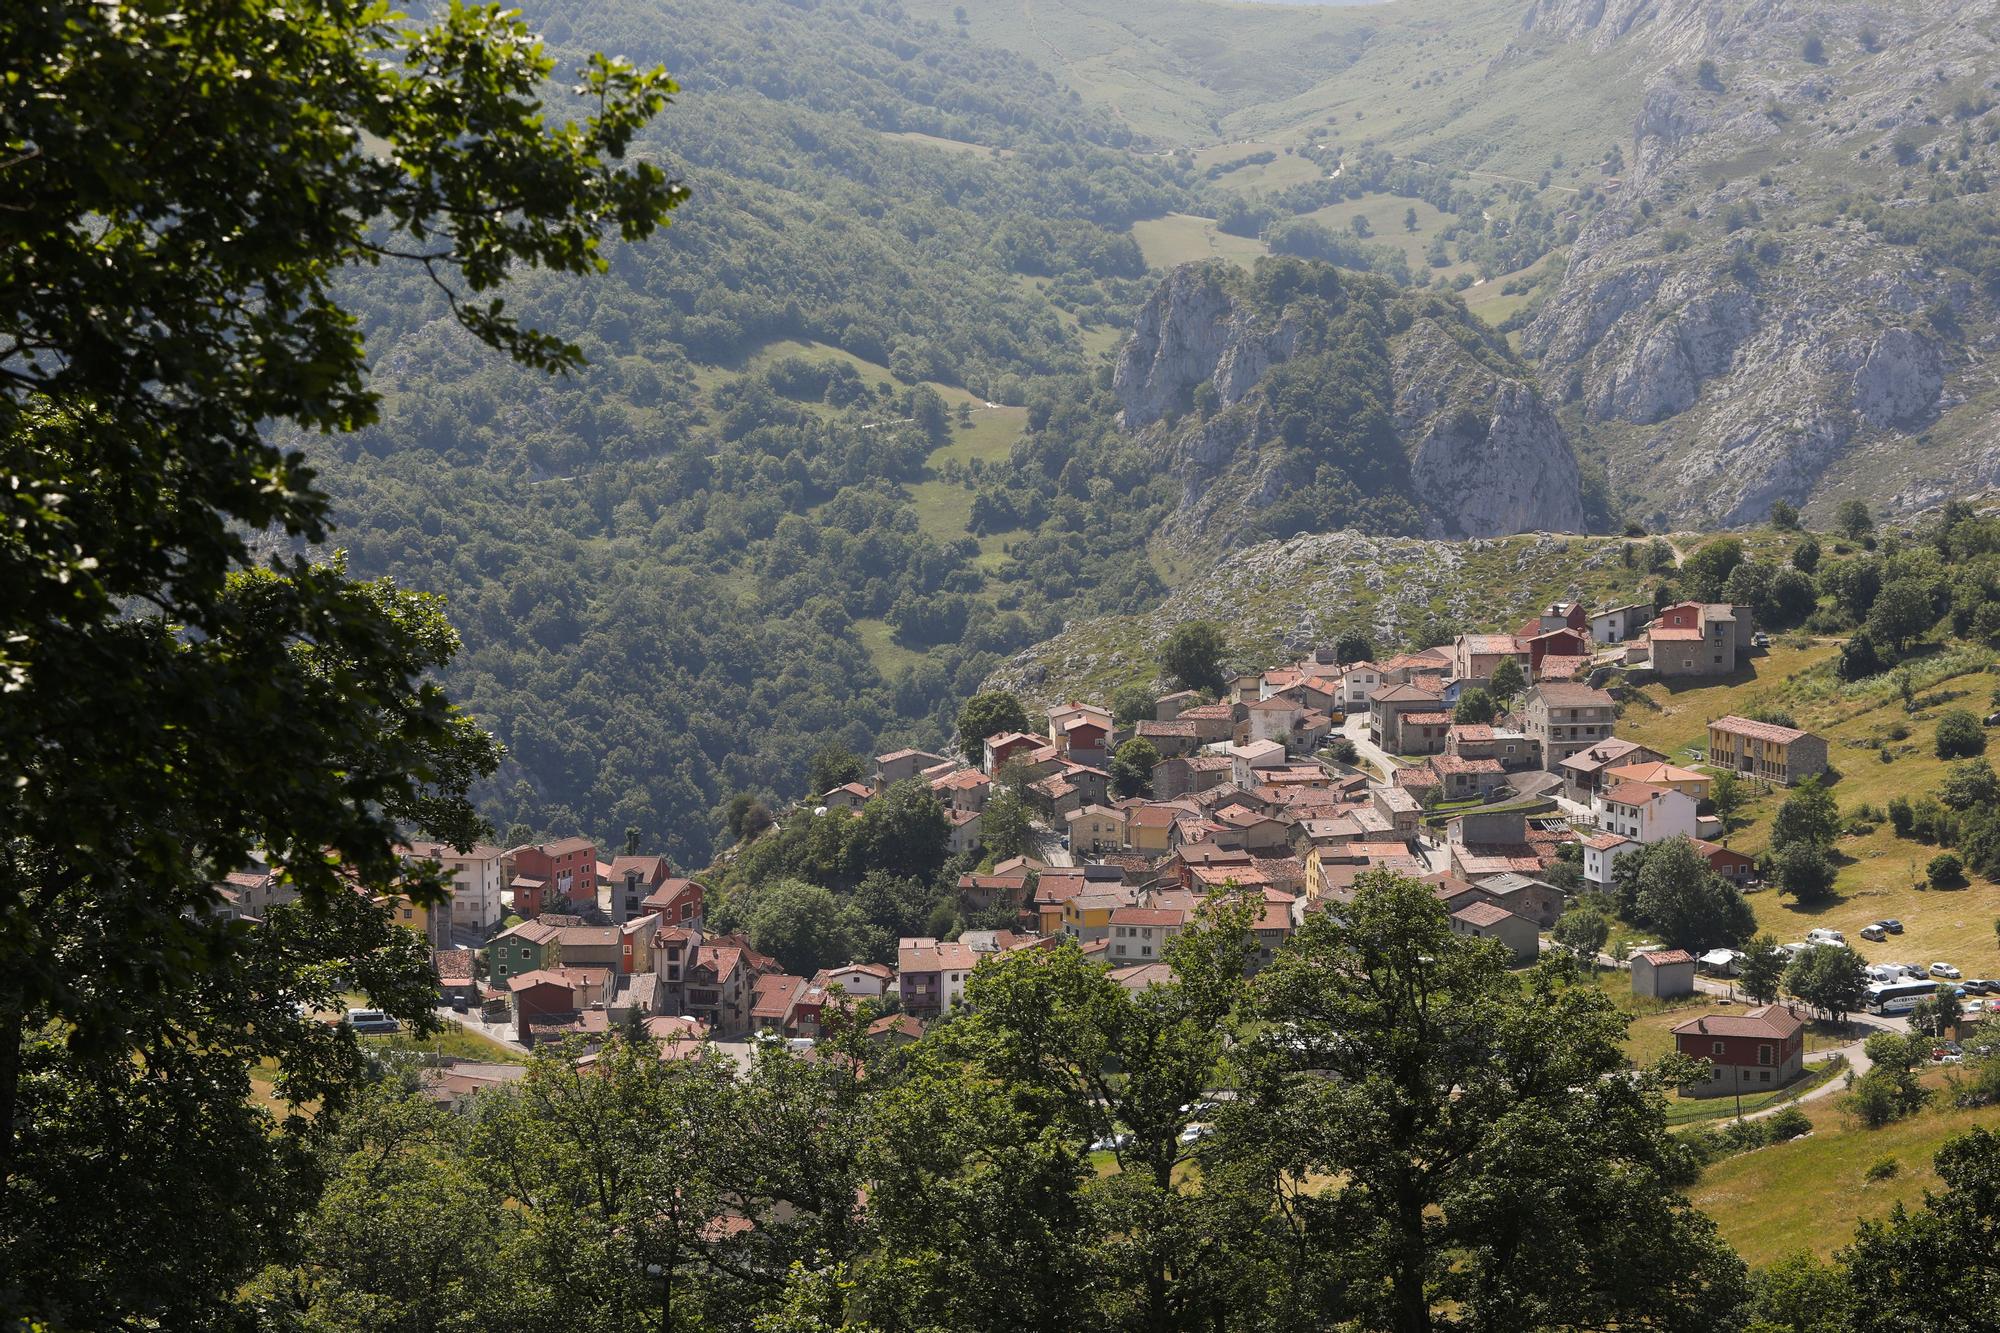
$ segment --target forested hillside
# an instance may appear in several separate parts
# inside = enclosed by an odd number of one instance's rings
[[[661,243],[610,250],[611,274],[594,284],[524,275],[510,303],[524,321],[577,330],[590,366],[562,381],[483,361],[420,275],[364,270],[352,280],[387,399],[379,428],[338,442],[305,441],[340,506],[340,537],[358,570],[444,593],[468,648],[446,683],[507,743],[512,757],[484,801],[496,824],[617,836],[627,826],[697,864],[708,853],[712,808],[737,789],[796,796],[808,752],[829,739],[861,751],[903,737],[930,740],[994,659],[1054,632],[1067,598],[1083,590],[1132,609],[1158,591],[1138,539],[1095,510],[1038,501],[1003,525],[1026,547],[1023,564],[967,533],[966,469],[1005,466],[1034,384],[1089,366],[1148,287],[1129,221],[1184,204],[1191,188],[1174,164],[1117,151],[1127,133],[1017,58],[903,19],[891,5],[759,3],[626,3],[539,6],[548,40],[667,64],[685,89],[642,144],[694,192]],[[1047,527],[1052,571],[1038,568],[1029,530]]]

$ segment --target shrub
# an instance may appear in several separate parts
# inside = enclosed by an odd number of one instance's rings
[[[1869,1182],[1881,1182],[1895,1178],[1900,1172],[1900,1164],[1895,1157],[1883,1157],[1870,1165],[1863,1174]]]
[[[1357,748],[1353,740],[1343,736],[1332,739],[1325,748],[1330,758],[1339,763],[1351,765],[1357,761],[1358,755]]]
[[[1914,821],[1914,810],[1907,796],[1899,795],[1890,799],[1887,808],[1888,818],[1897,836],[1902,837],[1910,837]]]
[[[1812,1131],[1812,1122],[1805,1113],[1796,1107],[1788,1107],[1767,1118],[1765,1123],[1768,1140],[1772,1142],[1783,1142],[1800,1137]]]
[[[1943,852],[1931,859],[1926,868],[1927,877],[1932,887],[1938,889],[1957,888],[1965,882],[1963,861],[1955,852]]]
[[[1958,759],[1974,757],[1983,753],[1985,748],[1985,734],[1979,718],[1969,711],[1961,708],[1947,710],[1940,718],[1935,732],[1934,743],[1937,756],[1942,759]]]

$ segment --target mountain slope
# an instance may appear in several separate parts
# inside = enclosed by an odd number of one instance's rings
[[[1218,263],[1180,268],[1150,297],[1120,354],[1113,384],[1123,427],[1170,463],[1183,490],[1168,532],[1179,546],[1238,545],[1243,539],[1351,526],[1455,536],[1504,534],[1535,528],[1576,531],[1584,524],[1577,468],[1561,429],[1504,344],[1447,298],[1399,291],[1384,280],[1293,260],[1267,260],[1250,276]]]

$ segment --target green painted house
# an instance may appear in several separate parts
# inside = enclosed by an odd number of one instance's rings
[[[544,968],[561,966],[560,925],[537,919],[526,921],[497,935],[486,945],[488,982],[494,989],[504,992],[511,977]]]

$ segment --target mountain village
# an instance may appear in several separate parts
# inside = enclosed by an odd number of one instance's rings
[[[516,1049],[644,1027],[670,1059],[702,1046],[782,1040],[810,1050],[830,1006],[871,1005],[871,1037],[905,1043],[963,1003],[968,980],[987,957],[1072,943],[1135,991],[1168,977],[1167,943],[1224,893],[1262,903],[1251,915],[1260,964],[1312,913],[1350,900],[1364,871],[1386,869],[1429,883],[1457,933],[1499,942],[1523,966],[1555,947],[1549,933],[1576,894],[1611,891],[1618,860],[1644,846],[1684,838],[1714,873],[1739,888],[1761,888],[1758,859],[1731,848],[1710,796],[1717,777],[1779,791],[1828,772],[1827,739],[1780,723],[1729,714],[1706,719],[1704,761],[1688,764],[1618,734],[1619,693],[1651,681],[1698,683],[1747,670],[1768,645],[1747,606],[1696,602],[1589,607],[1553,603],[1509,633],[1468,633],[1424,650],[1343,663],[1332,650],[1230,680],[1216,700],[1187,688],[1159,695],[1151,715],[1120,725],[1102,703],[1068,700],[1045,709],[1046,729],[985,736],[976,761],[906,748],[876,756],[871,777],[823,792],[799,817],[849,819],[896,784],[922,784],[945,808],[953,852],[981,851],[983,813],[999,784],[1015,783],[1033,813],[1032,852],[985,862],[956,881],[962,917],[1006,925],[898,941],[895,963],[847,961],[795,976],[741,935],[705,925],[706,886],[655,854],[609,856],[586,837],[512,848],[412,844],[409,855],[443,863],[455,885],[450,911],[394,906],[434,947],[442,1004],[457,1019]],[[1665,1001],[1712,991],[1721,1007],[1675,1026],[1676,1045],[1710,1070],[1685,1096],[1774,1091],[1802,1075],[1807,1009],[1788,1003],[1746,1008],[1728,999],[1744,953],[1728,946],[1698,951],[1641,943],[1618,952],[1635,994]],[[1135,738],[1159,755],[1141,795],[1117,796],[1112,756]],[[432,1083],[456,1095],[519,1072],[498,1064],[432,1074]],[[268,879],[235,875],[224,891],[246,916],[270,900]],[[1489,721],[1463,720],[1459,705],[1475,690],[1496,700]],[[1870,971],[1879,991],[1918,969],[1893,966]],[[1786,954],[1845,937],[1819,930]]]

